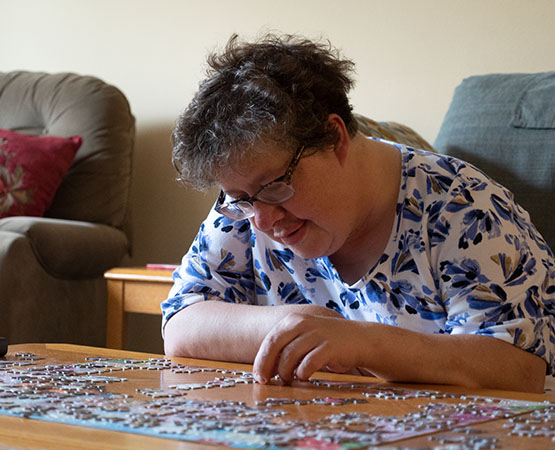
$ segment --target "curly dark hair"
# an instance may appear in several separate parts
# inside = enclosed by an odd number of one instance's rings
[[[178,173],[178,179],[200,190],[206,189],[214,184],[221,170],[230,160],[239,161],[250,154],[261,143],[273,143],[292,152],[301,145],[318,150],[327,148],[336,143],[338,138],[337,130],[328,123],[328,115],[335,112],[342,118],[351,137],[357,133],[357,126],[347,94],[353,85],[354,62],[342,58],[329,42],[319,43],[293,35],[278,36],[270,34],[253,43],[241,43],[237,35],[232,35],[222,55],[213,54],[208,57],[207,78],[201,82],[198,92],[177,121],[173,134],[173,150],[172,161]]]

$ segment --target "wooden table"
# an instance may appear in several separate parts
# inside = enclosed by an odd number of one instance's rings
[[[161,315],[160,304],[166,297],[173,283],[172,278],[172,270],[150,270],[143,268],[115,268],[105,273],[108,294],[107,305],[107,317],[106,344],[107,348],[123,349],[125,345],[125,337],[127,330],[127,320],[126,313],[140,313]]]
[[[40,366],[51,365],[50,370],[70,370],[70,364],[82,371],[75,363],[84,363],[100,365],[108,363],[88,360],[87,357],[120,358],[108,364],[131,364],[124,372],[117,369],[97,376],[124,377],[127,381],[103,384],[108,392],[128,395],[128,399],[120,400],[118,410],[107,406],[103,397],[94,393],[84,396],[79,387],[73,387],[70,395],[65,395],[66,384],[75,382],[75,375],[65,372],[67,383],[59,383],[55,393],[62,398],[50,403],[56,409],[84,417],[89,413],[78,401],[86,401],[90,407],[104,408],[110,414],[129,416],[134,400],[148,404],[155,417],[167,417],[179,413],[168,409],[168,405],[189,403],[215,405],[216,409],[241,400],[236,419],[243,420],[243,425],[264,415],[263,409],[275,412],[281,410],[287,413],[282,419],[271,419],[299,423],[309,427],[325,417],[346,413],[352,417],[369,413],[372,417],[385,416],[401,418],[420,411],[419,405],[468,402],[471,395],[504,398],[538,402],[555,401],[555,396],[501,391],[467,389],[449,386],[387,385],[374,378],[322,373],[314,375],[324,381],[317,385],[313,382],[296,382],[291,386],[283,386],[279,380],[273,380],[270,385],[239,383],[227,388],[218,387],[183,390],[185,386],[205,384],[229,377],[248,377],[252,366],[181,358],[149,360],[160,356],[125,351],[59,344],[23,344],[10,346],[7,358],[0,358],[0,379],[10,376],[10,369],[1,366],[2,361],[15,362],[23,357],[18,355],[31,353],[43,358],[30,365],[16,368],[19,379],[25,381],[25,373],[43,370]],[[0,447],[55,449],[160,449],[215,448],[208,444],[141,434],[144,430],[139,427],[130,431],[117,431],[89,426],[71,425],[34,418],[17,417],[0,414]],[[509,432],[514,423],[504,417],[464,427],[465,432],[441,431],[383,445],[387,447],[441,448],[440,439],[497,438],[497,448],[539,449],[553,447],[552,437],[509,436]],[[367,403],[349,403],[351,398],[366,399],[361,393],[374,390],[383,393],[400,392],[427,392],[429,397],[419,398],[388,399],[368,397]],[[291,399],[306,403],[277,406],[254,406],[268,398]],[[183,373],[187,369],[191,370],[192,366],[233,371],[225,375],[220,372]],[[332,445],[322,446],[322,442],[304,440],[305,447],[334,449],[347,448]],[[0,411],[6,411],[7,391],[0,382]],[[202,406],[187,406],[187,413],[180,420],[191,419]],[[150,397],[163,391],[182,395],[171,399]],[[39,384],[27,382],[25,386],[29,395],[42,389]],[[189,425],[182,425],[182,430],[208,420],[205,415]],[[344,399],[347,404],[333,406],[330,399]],[[517,417],[521,422],[531,417],[530,412]],[[454,393],[454,398],[442,399],[441,393]],[[552,404],[540,404],[541,411],[548,411]],[[262,408],[254,415],[244,413],[249,409]],[[554,417],[551,422],[536,426],[555,426]],[[28,414],[37,414],[38,407],[34,406]],[[329,403],[322,405],[314,402],[323,399]],[[265,436],[264,432],[258,431],[253,436]],[[130,363],[129,358],[142,361]],[[102,403],[95,403],[99,397]],[[236,428],[236,435],[242,431]],[[179,389],[169,387],[179,385]]]

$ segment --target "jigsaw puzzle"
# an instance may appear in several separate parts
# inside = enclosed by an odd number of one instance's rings
[[[499,418],[505,419],[506,433],[519,436],[555,438],[555,404],[546,402],[527,402],[395,387],[376,383],[349,383],[317,379],[299,382],[288,388],[281,386],[278,379],[274,380],[279,397],[267,397],[249,402],[226,399],[227,390],[255,384],[253,373],[177,364],[165,358],[137,359],[111,359],[92,357],[70,364],[44,364],[39,354],[17,353],[0,361],[0,414],[204,443],[210,443],[240,448],[289,449],[324,449],[329,450],[368,448],[417,436],[429,435],[430,449],[445,444],[457,449],[497,448],[496,438],[479,434],[471,425]],[[136,378],[139,371],[155,371],[160,374],[158,386],[136,388],[133,393],[123,392],[130,376]],[[376,413],[382,402],[405,402],[419,400],[414,412],[393,416]],[[201,392],[205,394],[201,399],[196,394]],[[524,417],[519,415],[532,412]]]

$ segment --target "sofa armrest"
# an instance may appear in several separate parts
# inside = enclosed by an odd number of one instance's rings
[[[57,219],[30,217],[10,217],[0,219],[0,232],[4,231],[23,235],[28,239],[38,261],[49,274],[57,278],[70,279],[80,279],[95,278],[102,275],[105,271],[119,264],[128,250],[128,242],[126,236],[121,230],[105,225],[86,222]]]

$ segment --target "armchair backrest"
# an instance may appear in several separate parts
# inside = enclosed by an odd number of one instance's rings
[[[457,88],[434,145],[439,152],[455,156],[472,163],[512,191],[516,199],[529,213],[534,223],[551,248],[555,251],[555,223],[552,212],[555,195],[554,183],[555,175],[555,71],[535,74],[494,74],[474,76],[465,79]]]
[[[4,73],[0,72],[0,127],[27,134],[65,136],[79,135],[83,138],[83,142],[70,169],[65,176],[45,217],[84,221],[106,224],[129,232],[129,200],[135,127],[135,121],[126,98],[118,89],[95,77],[66,73],[53,74],[17,71]]]

